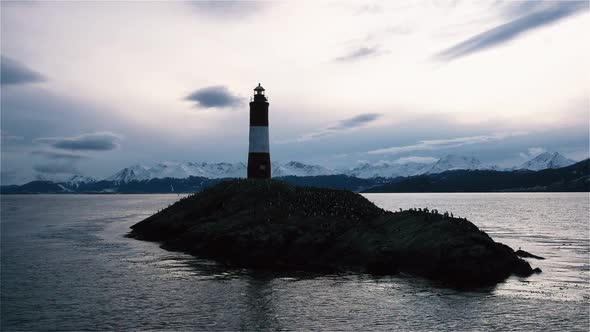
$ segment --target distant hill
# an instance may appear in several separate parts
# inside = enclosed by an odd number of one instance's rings
[[[387,182],[387,180],[383,178],[379,178],[365,179],[343,175],[331,175],[327,176],[309,176],[299,177],[293,176],[281,177],[275,178],[277,179],[294,185],[301,186],[323,188],[338,189],[358,192]]]
[[[2,186],[0,191],[4,194],[38,194],[42,193],[61,194],[90,193],[115,193],[132,194],[165,193],[192,193],[200,191],[214,185],[223,180],[192,176],[185,179],[170,178],[158,179],[122,181],[118,180],[105,180],[86,183],[56,183],[48,181],[34,181],[20,186],[16,185]],[[300,186],[349,190],[357,192],[386,182],[382,179],[361,179],[344,175],[326,175],[324,176],[297,176],[275,177],[276,179]]]
[[[219,179],[210,179],[202,177],[194,177],[184,179],[167,178],[161,179],[154,179],[138,181],[108,181],[104,180],[85,183],[55,183],[47,181],[34,181],[21,186],[12,185],[8,186],[2,186],[0,191],[4,194],[32,194],[43,193],[62,194],[85,193],[122,193],[126,194],[173,193],[191,193],[200,191],[219,182]]]
[[[51,181],[34,181],[21,185],[15,185],[1,186],[1,194],[9,194],[32,193],[72,193],[73,191],[69,189],[62,184],[55,183]]]
[[[437,174],[426,174],[418,176],[399,178],[382,185],[373,187],[364,191],[370,193],[417,192],[489,192],[508,191],[513,192],[524,191],[547,192],[583,192],[590,191],[590,158],[567,167],[552,169],[546,169],[538,171],[523,170],[505,171],[483,170],[461,170],[449,171]]]

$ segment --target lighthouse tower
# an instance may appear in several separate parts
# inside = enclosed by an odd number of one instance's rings
[[[269,104],[265,95],[265,89],[259,84],[254,90],[254,96],[250,103],[249,151],[247,175],[248,179],[267,179],[271,177],[271,168],[269,148],[268,113]]]

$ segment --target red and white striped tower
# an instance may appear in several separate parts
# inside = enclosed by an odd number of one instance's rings
[[[265,95],[265,90],[259,83],[255,90],[254,96],[250,104],[250,118],[249,141],[249,150],[247,175],[248,179],[267,179],[271,177],[271,168],[269,148],[268,113],[269,104]]]

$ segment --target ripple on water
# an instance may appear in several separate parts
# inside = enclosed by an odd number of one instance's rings
[[[499,241],[547,258],[543,260],[529,260],[533,266],[540,266],[544,273],[526,278],[512,277],[497,286],[467,291],[451,289],[442,284],[405,275],[379,277],[351,273],[325,275],[301,272],[277,273],[230,268],[212,261],[161,249],[158,244],[124,237],[132,224],[179,198],[174,195],[38,196],[2,197],[2,237],[1,330],[113,330],[136,329],[167,330],[441,330],[548,330],[587,331],[589,327],[589,283],[588,202],[587,195],[557,194],[370,194],[368,198],[384,208],[391,209],[426,206],[466,217]]]

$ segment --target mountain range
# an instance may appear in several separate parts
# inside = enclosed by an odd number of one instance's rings
[[[455,155],[447,155],[433,163],[424,163],[410,162],[406,163],[382,161],[375,163],[363,163],[355,167],[347,169],[332,169],[317,165],[310,165],[295,161],[272,163],[272,177],[296,176],[301,177],[306,176],[345,175],[364,179],[377,178],[391,178],[413,176],[425,174],[436,174],[451,170],[501,170],[499,166],[485,164],[475,158]],[[152,179],[175,178],[182,179],[192,176],[212,179],[229,178],[246,178],[247,165],[243,162],[229,163],[187,162],[182,163],[172,162],[162,162],[151,166],[139,165],[130,166],[105,179],[109,181],[127,182],[132,181],[140,181]],[[521,165],[509,170],[520,169],[539,170],[549,168],[558,168],[568,166],[576,162],[560,155],[562,154],[545,152],[526,162]]]
[[[453,155],[448,155],[432,163],[410,162],[406,163],[382,161],[374,164],[364,163],[352,168],[336,170],[317,165],[310,165],[294,161],[272,163],[272,176],[298,185],[319,186],[360,191],[399,181],[404,178],[430,177],[455,171],[487,171],[504,173],[534,171],[563,168],[576,163],[559,154],[546,152],[537,156],[517,167],[503,170],[497,166],[484,164],[476,158]],[[246,177],[247,164],[241,162],[235,163],[177,162],[161,162],[151,166],[139,165],[130,166],[102,180],[76,175],[68,179],[52,180],[44,178],[21,185],[2,186],[2,193],[35,193],[40,192],[63,193],[151,193],[174,192],[195,192],[226,178],[241,178]]]
[[[536,171],[546,169],[552,169],[559,168],[571,165],[576,162],[572,160],[567,158],[556,152],[553,153],[545,152],[538,155],[532,159],[522,164],[518,169],[525,169],[532,170]]]

